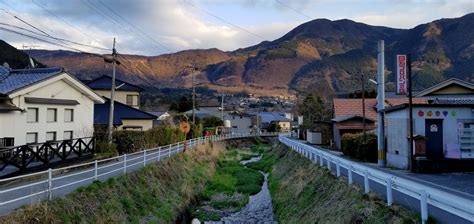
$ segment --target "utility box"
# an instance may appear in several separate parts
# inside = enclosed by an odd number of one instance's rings
[[[322,132],[317,132],[307,131],[307,139],[306,139],[308,143],[312,144],[321,145],[322,143]]]

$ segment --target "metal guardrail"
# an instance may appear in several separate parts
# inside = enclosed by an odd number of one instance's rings
[[[428,204],[467,220],[474,221],[474,201],[434,188],[403,178],[351,161],[294,140],[288,138],[284,136],[279,136],[280,143],[281,142],[312,161],[317,162],[322,167],[326,166],[330,171],[332,163],[336,165],[336,177],[341,177],[341,167],[348,171],[348,183],[353,184],[353,173],[357,173],[364,178],[364,189],[366,194],[370,192],[369,179],[386,187],[386,195],[387,205],[390,206],[393,204],[393,189],[401,193],[416,199],[420,200],[421,216],[422,222],[425,223],[428,218]]]
[[[34,199],[38,201],[53,198],[54,193],[68,187],[77,188],[96,180],[112,177],[127,173],[127,170],[131,168],[143,167],[150,163],[160,161],[164,158],[168,158],[183,151],[184,147],[182,142],[145,150],[105,159],[75,165],[56,169],[48,169],[48,170],[4,179],[0,179],[0,214],[4,214],[10,212],[4,207],[10,205],[10,211],[12,208],[12,204],[16,203],[13,209],[22,205],[30,203]],[[258,134],[238,133],[196,138],[187,141],[187,146],[191,147],[211,142],[221,141],[229,139],[263,136],[278,136],[280,133],[264,133]],[[53,184],[62,181],[65,183]],[[32,199],[29,203],[26,199]]]

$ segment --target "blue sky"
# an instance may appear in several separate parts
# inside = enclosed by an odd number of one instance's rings
[[[324,18],[335,20],[345,18],[369,24],[401,28],[409,28],[438,19],[458,17],[474,11],[474,0],[343,0],[183,0],[36,0],[0,0],[0,21],[7,24],[30,29],[34,28],[14,18],[16,16],[45,32],[49,35],[102,48],[110,48],[114,36],[118,42],[117,50],[122,53],[150,55],[156,55],[197,48],[218,48],[222,50],[232,50],[253,45],[265,40],[273,40],[283,35],[298,25],[311,19]],[[0,30],[0,38],[17,47],[25,45],[48,49],[64,48],[42,42]],[[94,48],[68,44],[83,51],[106,53],[105,51]],[[17,29],[10,26],[9,29]]]

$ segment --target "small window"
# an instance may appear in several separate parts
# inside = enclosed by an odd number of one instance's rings
[[[138,106],[138,96],[136,95],[127,95],[126,98],[126,104],[130,106]]]
[[[4,138],[0,138],[0,147],[9,147],[14,146],[14,138],[10,137],[6,137]]]
[[[30,123],[34,123],[38,122],[38,108],[33,108],[29,107],[28,109],[27,107],[27,122]]]
[[[47,111],[47,122],[50,123],[57,122],[57,109],[53,108],[48,108]]]
[[[74,120],[74,110],[72,109],[65,109],[64,114],[64,122],[73,122]]]
[[[237,126],[232,126],[232,128],[237,129],[239,127]]]
[[[46,132],[46,141],[56,141],[56,132]]]
[[[36,132],[29,132],[31,133],[27,133],[26,136],[26,143],[28,144],[37,143],[38,141],[38,133]]]
[[[63,140],[69,140],[73,139],[73,131],[64,131],[63,138]]]

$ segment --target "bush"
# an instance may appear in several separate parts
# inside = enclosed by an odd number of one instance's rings
[[[144,149],[152,148],[170,144],[185,140],[184,139],[184,134],[179,129],[166,126],[162,126],[145,131],[115,131],[113,134],[114,142],[116,145],[117,149],[120,154],[134,152]]]
[[[341,147],[343,154],[347,156],[358,160],[372,162],[377,162],[377,135],[366,133],[366,144],[363,143],[364,137],[362,133],[355,134],[351,134],[347,133],[342,136]]]

